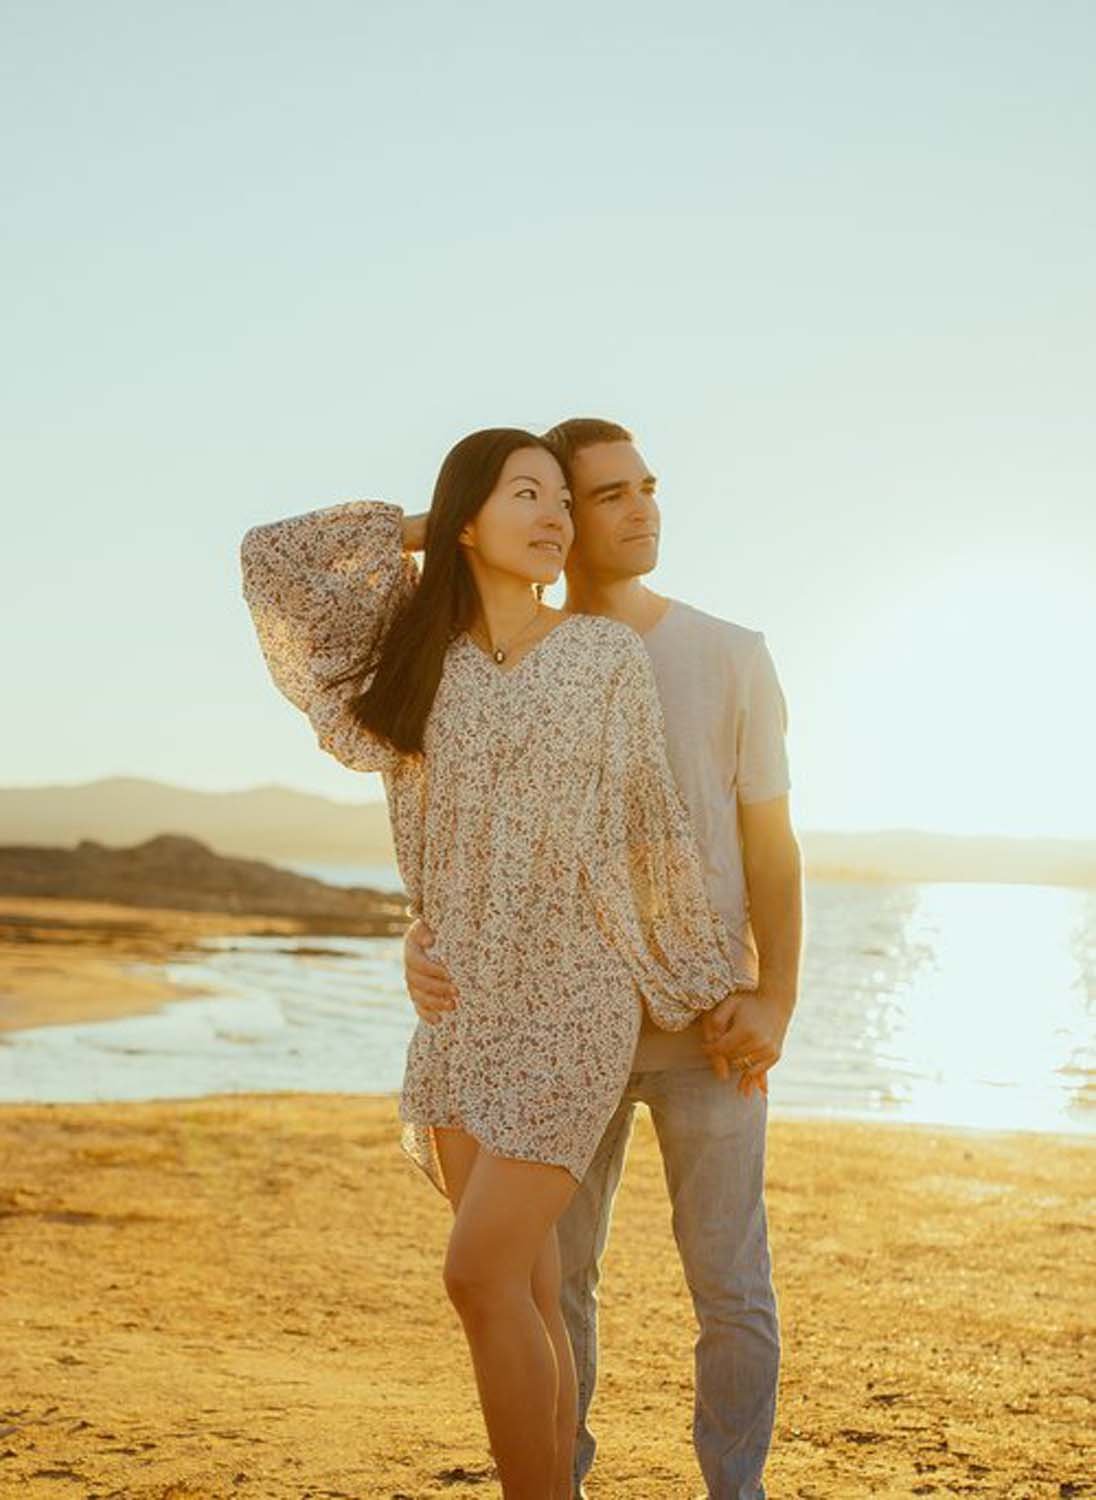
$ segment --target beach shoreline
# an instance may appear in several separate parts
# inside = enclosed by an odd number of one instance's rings
[[[302,936],[312,931],[306,922],[272,916],[180,910],[53,898],[0,897],[0,1033],[53,1025],[112,1020],[154,1012],[169,1001],[203,997],[212,993],[207,986],[174,981],[158,971],[165,964],[196,955],[204,938],[231,936]]]
[[[178,1001],[207,1000],[218,1006],[233,987],[211,975],[209,939],[287,938],[286,952],[314,952],[324,942],[313,921],[272,915],[168,909],[58,898],[0,896],[0,1044],[20,1048],[20,1034],[53,1028],[92,1026],[155,1014]],[[965,1121],[948,1112],[923,1111],[919,1117],[897,1099],[892,1113],[881,1103],[833,1107],[821,1101],[806,1102],[792,1090],[793,1102],[782,1096],[779,1077],[774,1075],[769,1117],[802,1121],[901,1124],[983,1133],[1010,1133],[1009,1123]],[[81,1087],[8,1094],[9,1102],[78,1102],[88,1100],[204,1097],[224,1091],[224,1081],[191,1090],[162,1071],[149,1077],[145,1089],[124,1088],[115,1096],[98,1088],[85,1095]],[[1090,1130],[1084,1117],[1061,1125],[1045,1118],[1022,1127],[1024,1133],[1065,1140],[1083,1138]],[[235,1088],[277,1093],[287,1088],[316,1089],[316,1074],[298,1083],[290,1070],[271,1080],[240,1079]],[[331,1083],[333,1093],[356,1086],[352,1073]],[[375,1077],[364,1083],[370,1093],[380,1092]],[[188,1082],[199,1076],[191,1067]]]

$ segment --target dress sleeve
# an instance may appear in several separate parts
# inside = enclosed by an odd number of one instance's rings
[[[623,955],[653,1020],[665,1030],[681,1030],[736,989],[753,987],[747,948],[731,933],[711,905],[691,817],[670,769],[662,710],[654,674],[645,649],[637,638],[616,670],[606,701],[601,763],[589,808],[586,871],[600,926],[616,950]]]
[[[337,685],[330,680],[373,655],[397,612],[418,584],[419,570],[414,558],[403,550],[403,508],[386,502],[355,500],[250,528],[243,538],[240,551],[243,591],[270,674],[279,691],[308,716],[322,748],[352,769],[364,771],[392,769],[400,755],[388,742],[366,730],[349,712],[348,701],[366,689],[370,680],[368,674]]]

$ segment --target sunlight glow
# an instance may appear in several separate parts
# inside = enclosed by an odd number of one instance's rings
[[[906,939],[926,956],[892,1000],[892,1027],[887,1049],[895,1066],[895,1094],[904,1101],[903,1116],[910,1119],[942,1119],[1003,1129],[1045,1128],[1055,1114],[1064,1118],[1085,1110],[1091,1059],[1086,1057],[1087,1024],[1082,962],[1084,898],[1080,892],[1048,887],[937,884],[917,886],[917,904],[907,923]]]
[[[929,578],[895,580],[890,600],[871,601],[861,618],[865,625],[834,664],[829,684],[833,717],[824,749],[826,765],[816,771],[843,782],[844,827],[903,826],[950,832],[1084,838],[1096,834],[1096,809],[1091,772],[1096,746],[1096,697],[1091,688],[1092,661],[1096,659],[1096,614],[1090,605],[1094,584],[1074,555],[1048,552],[1035,562],[972,555],[953,561]]]

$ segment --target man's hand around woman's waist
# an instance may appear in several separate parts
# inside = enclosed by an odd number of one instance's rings
[[[404,937],[405,983],[418,1015],[429,1024],[437,1024],[446,1012],[455,1008],[459,995],[444,965],[430,957],[427,951],[435,940],[434,934],[420,917],[414,922]]]

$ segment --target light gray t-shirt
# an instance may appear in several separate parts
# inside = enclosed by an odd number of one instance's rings
[[[641,637],[652,661],[664,714],[670,764],[690,812],[705,867],[712,903],[732,933],[740,936],[753,956],[753,978],[757,979],[757,948],[749,923],[748,898],[741,853],[738,806],[776,798],[791,789],[786,744],[788,717],[785,699],[763,633],[718,618],[673,599],[659,621]],[[636,1071],[711,1065],[701,1048],[702,1034],[699,1020],[680,1033],[657,1028],[645,1011],[633,1067]]]

